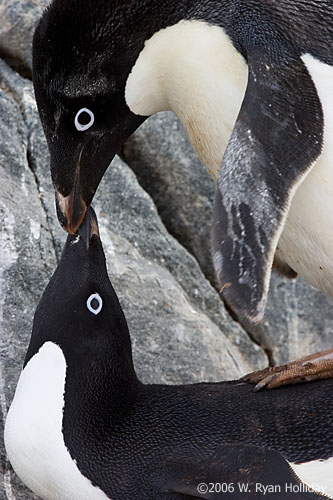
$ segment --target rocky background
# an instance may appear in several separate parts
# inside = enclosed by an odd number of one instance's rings
[[[129,140],[108,170],[95,198],[94,206],[98,216],[111,279],[118,294],[130,327],[136,368],[140,378],[145,382],[180,383],[231,379],[267,365],[279,363],[331,346],[332,302],[300,279],[292,282],[273,275],[266,316],[257,327],[237,323],[226,310],[216,290],[210,255],[210,230],[214,184],[192,150],[179,123],[172,114],[164,113],[152,117]],[[47,0],[0,0],[0,305],[0,415],[5,419],[15,388],[29,340],[34,311],[41,295],[56,266],[66,235],[56,220],[53,189],[50,181],[48,153],[36,107],[31,80],[31,40],[34,28],[46,4]],[[19,482],[6,459],[0,430],[0,499],[25,500],[36,498]]]

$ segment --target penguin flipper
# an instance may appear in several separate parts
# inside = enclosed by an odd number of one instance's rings
[[[259,51],[250,53],[248,61],[249,71],[248,83],[241,109],[223,158],[217,185],[214,209],[213,242],[213,256],[215,268],[221,285],[221,291],[226,301],[238,317],[244,317],[253,322],[259,322],[264,314],[272,265],[277,244],[285,222],[293,195],[320,154],[323,140],[323,112],[315,86],[305,65],[300,58],[289,54],[283,49],[277,49],[275,53],[266,55]]]
[[[286,491],[285,484],[298,485],[302,484],[281,454],[271,449],[248,445],[224,445],[215,451],[211,457],[200,463],[187,461],[170,463],[163,475],[162,486],[172,493],[182,495],[181,498],[191,499],[222,500],[230,499],[237,500],[257,500],[266,497],[264,493],[267,487],[274,487],[274,491],[270,491],[269,496],[271,500],[297,500],[299,494]],[[324,497],[310,493],[304,493],[303,499],[319,499]]]

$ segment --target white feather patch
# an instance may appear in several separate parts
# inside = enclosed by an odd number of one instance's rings
[[[5,428],[5,444],[9,459],[14,469],[23,482],[33,491],[42,498],[48,500],[106,500],[110,499],[98,488],[93,486],[91,482],[81,474],[75,462],[71,457],[65,445],[62,429],[66,372],[66,362],[60,347],[51,342],[46,342],[30,360],[22,372],[17,387],[14,399],[8,413]]]
[[[297,475],[301,480],[303,482],[316,491],[326,495],[330,498],[333,498],[333,458],[326,460],[317,460],[304,463],[300,464],[290,463],[290,465]]]
[[[125,97],[129,108],[138,115],[150,115],[160,111],[171,110],[176,114],[182,123],[190,141],[209,173],[216,179],[221,165],[223,153],[230,137],[234,125],[245,93],[248,76],[247,65],[223,29],[198,20],[184,21],[155,33],[152,38],[145,42],[145,46],[138,58],[127,81]]]

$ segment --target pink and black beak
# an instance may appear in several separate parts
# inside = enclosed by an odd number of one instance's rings
[[[65,230],[70,234],[75,234],[81,225],[87,211],[87,204],[82,197],[80,179],[80,161],[81,153],[80,155],[78,165],[76,166],[74,178],[73,186],[69,194],[63,196],[60,191],[56,190],[56,206],[58,219]]]

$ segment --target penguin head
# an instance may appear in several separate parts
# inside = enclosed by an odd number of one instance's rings
[[[43,294],[35,314],[32,336],[25,363],[35,354],[45,342],[50,341],[58,345],[62,350],[67,359],[84,360],[98,360],[103,366],[103,359],[109,364],[114,367],[124,363],[132,370],[131,344],[126,320],[115,292],[108,277],[104,253],[99,235],[97,220],[92,208],[89,208],[77,234],[68,236],[60,261],[56,270]]]
[[[95,1],[90,2],[55,0],[46,10],[35,32],[33,44],[33,77],[36,100],[51,155],[51,173],[56,192],[56,201],[59,220],[68,233],[74,234],[80,225],[106,168],[129,135],[144,121],[145,117],[139,116],[130,111],[125,101],[125,87],[127,78],[144,41],[136,34],[138,29],[135,25],[135,2],[128,1],[121,5],[116,2]],[[126,18],[126,23],[121,21]]]

